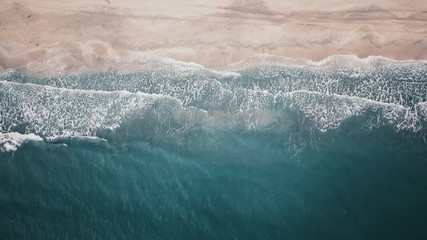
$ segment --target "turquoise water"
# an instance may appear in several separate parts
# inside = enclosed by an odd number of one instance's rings
[[[427,149],[426,138],[427,64],[423,62],[395,62],[376,60],[356,66],[350,62],[334,65],[311,65],[303,66],[263,65],[227,73],[212,71],[195,66],[167,64],[128,74],[106,73],[60,76],[42,78],[11,72],[1,77],[0,86],[0,236],[4,239],[427,239]]]

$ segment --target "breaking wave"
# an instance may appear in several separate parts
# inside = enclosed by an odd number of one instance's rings
[[[183,134],[194,127],[202,127],[214,129],[243,129],[247,131],[276,131],[290,126],[296,114],[300,122],[308,120],[308,126],[322,133],[339,127],[345,120],[364,115],[367,129],[389,125],[396,131],[425,132],[427,116],[427,63],[422,61],[394,61],[382,58],[357,59],[350,56],[334,56],[319,62],[309,62],[303,65],[277,63],[265,60],[254,64],[240,64],[230,71],[215,71],[193,64],[168,61],[134,73],[99,73],[38,77],[11,70],[0,77],[0,130],[4,139],[7,134],[15,133],[40,137],[47,141],[77,137],[122,138],[116,135],[125,132],[128,138],[138,134],[153,138]],[[130,124],[138,125],[141,130],[134,132],[122,130]],[[13,150],[6,142],[1,140],[1,150]],[[14,146],[19,146],[19,140]]]

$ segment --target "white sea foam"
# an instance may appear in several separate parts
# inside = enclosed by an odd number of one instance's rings
[[[397,129],[410,129],[414,131],[420,130],[419,120],[419,116],[408,108],[394,103],[386,103],[364,98],[334,94],[325,95],[319,92],[312,91],[301,90],[284,94],[291,98],[292,100],[289,106],[303,112],[307,118],[311,119],[318,128],[323,131],[339,127],[342,122],[348,118],[358,116],[370,110],[373,111],[380,111],[380,118],[389,123],[394,123]]]
[[[15,132],[10,132],[8,133],[0,133],[0,151],[6,152],[11,151],[16,151],[18,147],[22,145],[24,143],[31,141],[43,141],[43,139],[39,136],[38,136],[33,133],[23,134]]]
[[[119,127],[124,117],[135,111],[143,111],[152,106],[160,97],[166,102],[171,102],[179,105],[179,102],[169,97],[165,97],[157,94],[133,93],[126,91],[118,91],[114,92],[87,90],[77,90],[51,87],[32,84],[25,84],[0,81],[0,95],[3,99],[0,103],[0,123],[4,131],[11,132],[22,126],[20,130],[26,133],[34,133],[49,139],[61,138],[84,137],[88,138],[95,137],[98,130],[103,129],[113,129]]]
[[[138,61],[149,63],[149,71],[140,74],[116,75],[101,74],[87,77],[35,78],[19,76],[13,79],[15,72],[11,71],[4,81],[0,81],[0,131],[10,132],[17,129],[21,132],[38,134],[51,142],[61,138],[90,137],[97,138],[97,131],[104,129],[116,130],[135,113],[140,117],[140,121],[151,129],[145,130],[156,134],[161,131],[168,132],[170,128],[176,128],[182,131],[196,125],[215,127],[243,127],[250,130],[271,127],[280,117],[280,111],[287,109],[299,111],[315,125],[319,130],[324,131],[339,127],[345,120],[372,111],[376,116],[372,124],[392,124],[396,129],[421,130],[427,115],[426,99],[427,83],[424,74],[427,68],[427,62],[417,61],[395,61],[379,57],[360,59],[354,56],[333,56],[318,62],[306,62],[304,66],[271,64],[268,56],[262,56],[263,64],[251,69],[238,72],[221,72],[207,69],[198,64],[181,62],[170,59],[154,59],[148,56],[137,55]],[[136,59],[114,59],[120,64]]]
[[[95,136],[69,136],[64,135],[60,136],[55,136],[47,137],[44,139],[48,142],[59,142],[67,140],[79,140],[83,141],[96,143],[103,142],[107,142],[107,140],[106,139]],[[67,146],[66,143],[65,146]]]

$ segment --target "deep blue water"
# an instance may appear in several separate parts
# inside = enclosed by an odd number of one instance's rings
[[[427,64],[422,62],[394,63],[379,61],[362,68],[346,65],[334,68],[283,66],[262,66],[236,71],[241,75],[220,73],[193,67],[165,66],[128,74],[106,73],[60,76],[41,78],[13,72],[0,78],[0,150],[0,239],[427,239],[427,147],[426,138]],[[37,134],[41,141],[20,141],[29,134]]]

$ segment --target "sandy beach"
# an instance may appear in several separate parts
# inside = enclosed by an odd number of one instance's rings
[[[373,55],[399,60],[415,59],[427,59],[427,0],[406,1],[402,0],[376,0],[362,3],[341,0],[312,2],[307,0],[297,2],[272,0],[237,0],[203,1],[185,0],[181,1],[163,0],[152,2],[144,2],[133,0],[108,0],[90,1],[41,0],[35,1],[19,0],[15,1],[3,0],[0,4],[0,73],[10,68],[36,74],[46,74],[122,70],[134,70],[141,67],[140,62],[148,56],[174,59],[187,62],[194,62],[210,68],[222,68],[259,54],[265,54],[289,58],[306,59],[317,61],[332,55],[354,55],[363,58]]]

